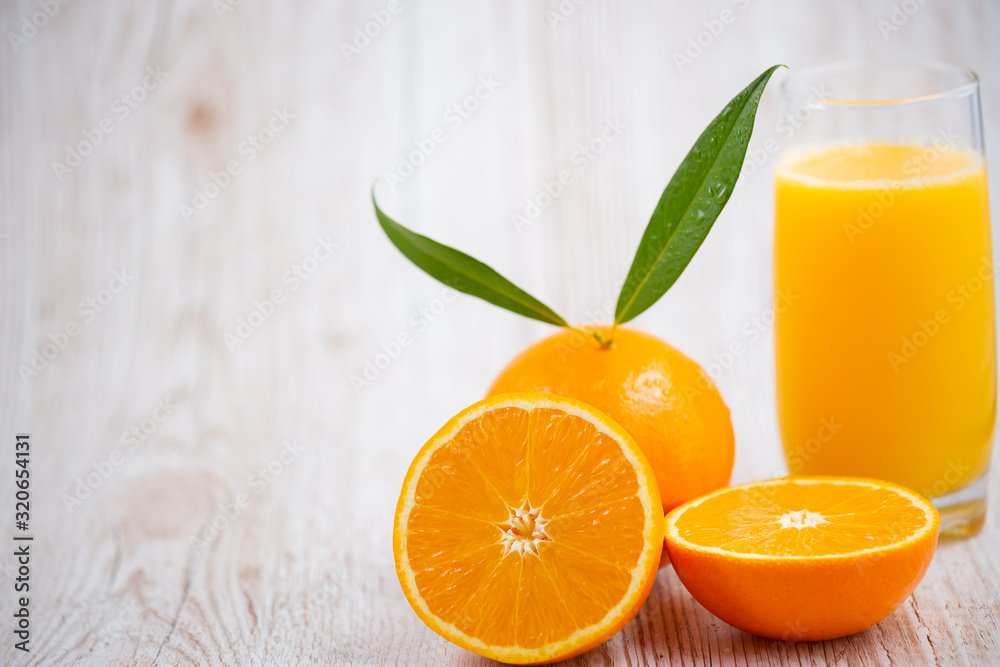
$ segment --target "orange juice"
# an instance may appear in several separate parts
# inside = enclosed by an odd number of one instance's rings
[[[955,148],[940,139],[932,145],[874,143],[839,145],[788,155],[776,169],[775,287],[790,303],[776,315],[776,356],[779,422],[787,461],[792,474],[831,474],[875,477],[906,485],[929,497],[945,495],[979,478],[989,465],[997,397],[993,270],[985,163],[978,154]]]

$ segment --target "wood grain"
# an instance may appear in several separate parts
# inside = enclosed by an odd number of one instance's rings
[[[795,66],[855,57],[933,57],[967,64],[982,75],[988,152],[1000,156],[1000,4],[970,0],[928,3],[884,39],[876,23],[891,13],[891,2],[736,1],[640,3],[589,0],[553,26],[559,3],[408,3],[349,62],[340,48],[387,3],[241,2],[184,0],[138,3],[96,1],[66,3],[25,43],[0,46],[0,208],[0,329],[0,421],[6,442],[24,430],[33,434],[33,649],[26,656],[11,647],[13,555],[0,555],[0,663],[15,665],[175,665],[486,664],[429,631],[408,607],[394,575],[390,539],[393,508],[406,467],[419,445],[453,414],[479,397],[506,359],[549,329],[465,297],[453,299],[399,256],[376,226],[367,193],[371,183],[440,127],[447,138],[385,201],[401,221],[489,262],[571,320],[584,320],[614,297],[659,192],[703,125],[751,78],[776,61]],[[1000,524],[994,511],[978,539],[943,544],[916,595],[881,625],[851,638],[819,643],[783,643],[748,636],[715,619],[691,599],[670,569],[661,572],[647,606],[617,637],[572,662],[582,665],[707,664],[745,665],[978,664],[1000,661]],[[771,164],[746,178],[697,258],[669,294],[636,322],[706,364],[737,340],[748,350],[718,378],[737,430],[736,482],[782,474],[774,409],[771,332],[749,341],[741,328],[770,307]],[[691,64],[679,69],[673,58],[704,25],[728,9],[737,17]],[[528,226],[518,228],[511,217],[564,169],[574,182]],[[71,321],[81,329],[35,377],[22,377],[21,368]],[[61,179],[53,167],[105,120],[114,128]],[[19,33],[40,5],[22,0],[0,7],[0,34]],[[412,341],[365,387],[351,383],[403,331]],[[625,127],[584,170],[576,154],[612,120]],[[481,76],[498,84],[460,123],[447,111],[475,91]],[[226,339],[277,289],[282,299],[238,344]],[[241,169],[186,221],[181,205],[193,205],[231,161]],[[774,90],[763,99],[754,145],[775,134]],[[0,508],[13,506],[12,456],[0,456]],[[88,319],[79,304],[102,299],[117,270],[128,283]],[[165,71],[163,82],[138,94],[148,67]],[[0,511],[0,536],[13,534],[12,512]],[[271,137],[250,159],[248,136]],[[989,502],[1000,508],[1000,479],[993,477]],[[136,444],[122,439],[134,425],[146,438]],[[287,125],[266,134],[277,112]]]

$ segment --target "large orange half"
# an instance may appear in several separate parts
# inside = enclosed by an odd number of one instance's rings
[[[826,477],[788,477],[725,488],[679,506],[666,516],[666,545],[673,568],[692,596],[712,613],[733,626],[752,633],[782,640],[818,640],[839,637],[865,630],[885,618],[911,594],[926,571],[935,550],[939,526],[938,512],[926,499],[901,486],[875,480]]]
[[[424,445],[409,468],[396,509],[394,529],[394,549],[397,572],[404,593],[414,610],[429,627],[451,642],[487,657],[514,663],[550,662],[579,654],[607,640],[633,618],[649,594],[656,573],[663,540],[662,507],[653,472],[634,440],[617,424],[597,410],[573,399],[541,394],[505,394],[477,403],[458,414]]]

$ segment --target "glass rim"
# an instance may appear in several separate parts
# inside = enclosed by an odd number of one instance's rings
[[[824,76],[836,73],[853,71],[858,72],[868,69],[900,67],[958,75],[966,80],[962,83],[946,87],[942,90],[928,94],[875,100],[818,98],[810,103],[811,107],[820,108],[825,107],[841,109],[867,109],[921,104],[965,97],[976,92],[979,88],[979,78],[973,70],[967,67],[947,62],[927,59],[895,59],[881,60],[872,59],[868,60],[840,61],[808,67],[792,71],[780,84],[780,90],[783,96],[789,96],[797,92],[808,92],[805,86]]]

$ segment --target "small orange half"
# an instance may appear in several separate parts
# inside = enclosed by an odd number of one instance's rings
[[[483,656],[511,663],[549,662],[577,655],[607,640],[633,618],[649,594],[656,573],[663,540],[662,507],[653,472],[634,440],[617,424],[597,410],[573,399],[541,394],[509,394],[492,397],[460,412],[423,446],[408,470],[396,509],[394,528],[395,567],[404,593],[416,613],[430,628],[451,642]]]
[[[780,640],[821,640],[849,635],[869,628],[885,618],[909,597],[927,570],[936,547],[940,515],[928,500],[901,486],[875,480],[825,477],[788,477],[725,488],[679,506],[666,516],[666,546],[676,573],[693,597],[721,620],[748,632]]]

